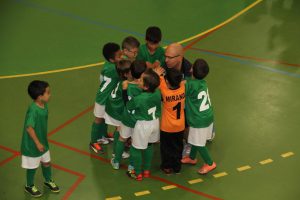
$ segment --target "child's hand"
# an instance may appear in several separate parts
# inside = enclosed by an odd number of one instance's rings
[[[122,85],[122,89],[125,90],[127,90],[128,86],[128,81],[126,80],[124,81],[123,81]]]
[[[44,150],[45,150],[43,145],[40,143],[36,145],[38,149],[40,152],[44,152]]]
[[[153,64],[149,63],[151,62],[146,61],[146,65],[148,69],[151,68],[153,68]]]
[[[161,67],[156,67],[155,69],[154,67],[154,72],[155,72],[160,76],[161,76],[165,73],[165,69]]]
[[[156,60],[153,64],[153,67],[154,69],[160,67],[160,61]]]

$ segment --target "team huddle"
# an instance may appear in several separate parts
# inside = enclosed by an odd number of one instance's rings
[[[209,67],[205,60],[199,58],[192,64],[183,57],[183,49],[181,45],[176,43],[169,45],[166,50],[160,46],[162,37],[161,30],[157,27],[149,27],[146,31],[146,43],[141,45],[137,39],[131,36],[124,38],[121,47],[115,43],[108,43],[104,45],[102,53],[106,61],[100,74],[100,85],[96,95],[94,110],[94,119],[91,130],[90,148],[96,153],[103,153],[102,144],[108,144],[109,140],[113,140],[113,152],[111,163],[113,169],[119,169],[123,158],[129,158],[127,175],[139,182],[151,175],[151,164],[153,156],[153,147],[156,142],[160,146],[161,161],[160,168],[165,174],[180,173],[182,164],[197,164],[196,154],[199,152],[204,161],[204,165],[198,170],[198,174],[205,174],[216,168],[216,164],[211,158],[206,147],[206,141],[214,138],[214,117],[205,78],[209,72]],[[51,174],[50,156],[47,138],[48,101],[50,96],[49,84],[43,81],[32,81],[28,88],[28,92],[34,101],[28,109],[26,116],[23,134],[21,153],[22,153],[22,167],[27,170],[27,179],[25,191],[36,197],[43,194],[35,187],[33,182],[35,172],[41,162],[46,185],[54,192],[59,192],[59,188],[52,179]],[[107,133],[108,125],[116,127],[112,136]],[[191,148],[189,153],[184,153],[184,140]]]

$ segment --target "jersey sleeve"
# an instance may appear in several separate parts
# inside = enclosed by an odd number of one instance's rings
[[[30,109],[27,114],[26,117],[25,126],[26,128],[30,127],[35,128],[36,122],[36,116],[37,116],[35,111],[31,109]]]

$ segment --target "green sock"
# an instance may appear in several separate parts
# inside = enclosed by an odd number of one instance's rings
[[[41,168],[42,166],[42,172],[46,182],[50,182],[52,179],[52,177],[51,166],[46,167],[42,165]]]
[[[91,135],[91,143],[96,143],[98,139],[102,138],[102,136],[103,136],[106,131],[107,133],[107,125],[104,123],[102,123],[98,124],[94,122],[92,126]]]
[[[120,163],[124,149],[125,145],[124,142],[120,141],[119,139],[115,139],[114,141],[114,145],[116,142],[115,149],[115,157],[114,162],[116,163]]]
[[[141,173],[142,157],[142,153],[140,149],[137,149],[132,146],[131,146],[130,150],[130,154],[132,158],[134,169],[135,167],[135,171],[136,175],[142,174]]]
[[[26,172],[26,177],[27,183],[26,181],[26,186],[33,186],[34,184],[34,177],[37,169],[27,169]]]
[[[151,166],[151,164],[153,156],[153,146],[152,144],[148,144],[147,150],[146,148],[144,151],[144,170],[150,170]]]
[[[208,165],[212,165],[213,163],[213,162],[210,156],[206,147],[198,147],[198,149],[200,153],[202,158],[203,158],[204,162],[208,164]]]
[[[119,139],[120,134],[119,133],[117,130],[115,130],[113,136],[114,136],[113,149],[113,153],[116,154],[116,148],[117,142]]]
[[[191,151],[189,156],[193,161],[196,157],[197,151],[197,147],[193,145],[192,144]]]

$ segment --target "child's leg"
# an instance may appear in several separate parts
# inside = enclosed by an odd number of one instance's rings
[[[153,156],[153,144],[151,143],[149,143],[147,149],[144,150],[144,170],[150,170],[151,166],[151,164]]]
[[[120,136],[118,137],[120,138],[114,139],[115,148],[114,152],[115,150],[115,155],[114,162],[116,163],[120,163],[124,149],[125,145],[124,142],[125,144],[126,139],[125,139]]]
[[[170,169],[172,164],[170,160],[170,156],[173,152],[172,153],[172,149],[170,149],[170,134],[163,131],[161,131],[160,134],[160,147],[161,159],[161,163],[160,168],[163,169]]]
[[[50,162],[46,162],[48,163],[42,163],[41,167],[42,169],[43,177],[44,177],[46,182],[48,182],[52,181],[52,173],[51,166]]]
[[[34,185],[34,177],[37,169],[27,169],[26,172],[26,186],[29,186],[30,187]]]
[[[172,167],[175,173],[179,173],[181,169],[181,163],[183,147],[183,136],[184,132],[182,131],[183,132],[173,133],[172,132],[173,140],[174,152],[173,161],[173,165]]]
[[[198,150],[198,148],[199,147],[192,145],[191,151],[189,156],[193,161],[196,157],[197,152]]]
[[[99,138],[103,138],[102,137],[107,131],[107,124],[106,126],[105,122],[103,118],[98,118],[96,117],[94,122],[93,123],[91,133],[91,143],[96,143]]]
[[[135,171],[136,175],[137,175],[141,174],[142,156],[142,150],[134,148],[135,147],[131,146],[130,151],[131,156],[132,158],[133,164]]]
[[[199,152],[200,152],[200,154],[203,159],[205,163],[211,166],[213,163],[213,162],[206,147],[205,146],[203,147],[197,147]]]
[[[113,153],[116,154],[116,147],[120,136],[119,131],[119,127],[116,127],[116,128],[113,135],[114,136],[113,149]]]

